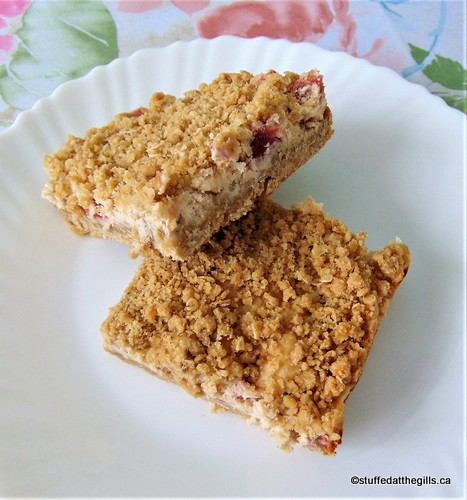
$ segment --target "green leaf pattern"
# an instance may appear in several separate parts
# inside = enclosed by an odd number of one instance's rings
[[[432,92],[437,95],[445,100],[447,104],[466,113],[467,111],[467,96],[465,91],[467,90],[467,71],[461,63],[437,54],[422,70],[424,75],[429,78],[432,82],[440,85],[446,89],[457,91],[457,93],[448,93],[442,90]],[[419,64],[423,64],[429,55],[429,51],[411,44],[409,44],[413,59]]]
[[[8,63],[0,66],[0,94],[5,102],[13,108],[20,109],[27,109],[40,97],[50,94],[59,84],[67,80],[81,76],[97,65],[105,64],[118,56],[117,31],[111,14],[100,0],[44,0],[32,2],[22,19],[22,26],[16,33],[18,44]]]

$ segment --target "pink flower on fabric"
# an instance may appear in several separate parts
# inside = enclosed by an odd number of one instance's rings
[[[263,36],[276,39],[284,38],[294,42],[308,41],[315,42],[323,36],[333,23],[334,15],[327,0],[316,0],[312,1],[289,1],[261,2],[253,1],[239,2],[229,5],[220,7],[211,11],[198,21],[198,28],[200,35],[206,38],[214,38],[221,35],[233,35],[248,38]]]
[[[158,8],[164,3],[163,0],[119,0],[117,9],[124,12],[129,13],[135,13],[135,14],[147,12]]]
[[[14,47],[14,39],[13,35],[0,35],[0,50],[7,52],[11,51]]]
[[[190,15],[203,9],[210,4],[210,0],[171,0],[171,3],[180,10]]]
[[[164,2],[164,0],[120,0],[118,3],[118,10],[128,13],[135,13],[135,14],[147,12],[159,8]],[[210,4],[210,0],[172,0],[171,3],[178,9],[190,15],[204,8]]]
[[[358,57],[357,23],[354,17],[349,11],[349,0],[282,0],[269,2],[251,1],[240,1],[210,10],[204,16],[199,18],[197,25],[200,36],[207,38],[213,38],[223,35],[231,35],[249,38],[264,36],[274,39],[282,38],[294,42],[309,42],[316,43],[330,31],[335,30],[338,34],[338,39],[333,46],[333,50],[342,50]],[[376,40],[370,52],[365,57],[381,48],[382,40]]]
[[[8,60],[9,54],[15,49],[15,44],[14,35],[8,32],[8,30],[10,23],[10,19],[15,18],[24,13],[29,6],[32,0],[0,0],[0,30],[7,32],[4,34],[0,33],[0,64],[4,63]]]
[[[32,0],[0,0],[0,17],[4,17],[11,18],[16,17],[24,12],[30,4]]]

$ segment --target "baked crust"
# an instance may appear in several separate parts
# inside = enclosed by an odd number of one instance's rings
[[[84,138],[70,136],[62,149],[45,157],[44,163],[50,177],[42,195],[61,210],[74,231],[78,233],[119,240],[130,245],[133,254],[141,253],[145,248],[157,248],[163,255],[184,260],[222,226],[242,216],[251,208],[258,197],[269,193],[320,150],[332,134],[332,114],[327,105],[322,77],[316,69],[300,75],[288,72],[283,75],[273,71],[255,76],[245,71],[220,74],[211,84],[204,84],[180,98],[161,93],[154,93],[148,106],[118,115],[106,126],[89,130]]]
[[[354,234],[340,221],[323,214],[322,207],[309,198],[305,203],[288,210],[267,199],[261,199],[249,214],[221,230],[191,258],[185,262],[164,259],[156,251],[146,255],[137,273],[118,304],[113,307],[102,326],[103,343],[106,350],[166,380],[176,382],[191,394],[204,397],[216,406],[236,412],[270,432],[282,448],[289,451],[296,444],[332,455],[342,439],[345,400],[360,378],[376,332],[393,295],[407,273],[411,257],[407,246],[396,240],[379,251],[370,253],[365,249],[365,233]]]

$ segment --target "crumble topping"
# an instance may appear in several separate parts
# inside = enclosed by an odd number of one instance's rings
[[[120,302],[111,311],[102,328],[106,348],[159,374],[164,373],[194,395],[202,395],[215,403],[244,414],[270,430],[282,446],[289,449],[294,442],[332,454],[341,440],[344,401],[358,380],[378,326],[394,293],[408,270],[410,258],[409,249],[396,240],[378,252],[368,253],[364,243],[365,233],[354,234],[340,221],[323,214],[322,207],[310,199],[288,211],[268,199],[259,202],[255,209],[239,220],[222,229],[193,257],[185,262],[165,259],[155,252],[148,253]]]
[[[326,105],[321,76],[315,69],[303,75],[287,72],[283,76],[273,70],[257,77],[245,71],[221,74],[210,84],[201,84],[199,89],[186,92],[181,99],[158,92],[153,95],[148,107],[141,107],[131,112],[120,114],[106,126],[89,130],[84,138],[70,136],[64,148],[45,158],[45,165],[54,182],[47,185],[47,197],[62,199],[73,208],[85,210],[109,212],[118,204],[122,209],[129,203],[141,206],[172,196],[190,187],[200,171],[212,170],[216,172],[233,166],[241,170],[247,166],[254,167],[254,160],[263,155],[270,146],[278,140],[284,126],[313,127],[324,116]],[[305,93],[298,90],[308,89]]]

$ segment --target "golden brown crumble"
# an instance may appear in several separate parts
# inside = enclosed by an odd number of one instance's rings
[[[392,296],[407,272],[410,259],[409,249],[401,242],[393,242],[378,252],[367,253],[364,233],[354,234],[340,221],[323,214],[321,207],[311,199],[289,211],[269,200],[263,200],[245,217],[221,230],[190,260],[182,262],[162,258],[154,251],[147,255],[121,300],[111,311],[102,328],[105,346],[108,350],[180,384],[192,394],[204,396],[211,401],[244,414],[270,430],[286,449],[294,442],[332,454],[341,440],[344,401],[359,379],[377,328]],[[261,415],[253,415],[260,409]]]
[[[203,83],[197,90],[187,91],[181,99],[158,92],[152,96],[149,106],[119,115],[105,127],[89,129],[84,139],[70,136],[64,148],[45,158],[45,165],[51,177],[57,184],[54,188],[63,199],[74,193],[69,203],[78,203],[85,210],[95,203],[115,205],[127,204],[131,194],[131,203],[146,203],[176,194],[191,185],[194,178],[207,169],[223,169],[232,158],[238,161],[252,156],[252,144],[257,130],[269,121],[312,128],[314,122],[322,119],[326,104],[322,88],[321,76],[315,70],[308,74],[315,79],[320,92],[311,92],[303,99],[295,88],[301,77],[291,71],[281,75],[273,71],[256,76],[244,70],[238,73],[222,73],[210,84]]]

